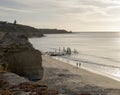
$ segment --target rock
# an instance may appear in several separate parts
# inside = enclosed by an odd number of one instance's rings
[[[13,73],[7,72],[3,72],[5,73],[0,73],[0,80],[4,80],[5,81],[9,83],[7,84],[13,85],[17,85],[23,83],[28,82],[30,81],[24,78],[25,77],[21,77],[18,75]],[[3,85],[2,84],[2,86],[3,86]]]
[[[6,61],[9,62],[8,67],[8,71],[10,71],[22,76],[28,77],[28,79],[33,80],[39,79],[38,80],[42,78],[43,74],[42,62],[41,53],[39,51],[35,50],[25,50],[25,51],[13,53],[10,53],[5,56]]]
[[[1,59],[4,64],[6,64],[7,70],[11,72],[15,73],[19,75],[24,76],[31,80],[38,80],[42,78],[43,76],[43,72],[42,61],[41,52],[33,48],[32,44],[30,43],[25,35],[21,34],[15,34],[10,32],[6,32],[6,34],[2,35],[2,31],[0,34],[3,36],[0,36],[0,53]]]
[[[0,77],[2,74],[2,79],[0,79],[0,95],[59,95],[58,91],[57,91],[53,89],[48,88],[48,86],[43,84],[44,83],[38,82],[31,82],[27,80],[26,80],[23,78],[15,74],[11,73],[7,73],[1,74],[0,72]]]
[[[23,52],[23,49],[28,49],[33,48],[31,44],[29,42],[27,37],[23,34],[16,34],[9,32],[10,33],[6,32],[7,33],[2,32],[0,33],[1,35],[4,34],[3,36],[0,36],[0,40],[1,38],[0,43],[0,48],[5,50],[8,51],[16,52],[17,51],[21,51],[22,50]]]

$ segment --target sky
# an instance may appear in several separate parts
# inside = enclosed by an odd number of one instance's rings
[[[0,20],[3,21],[13,22],[16,18],[17,22],[17,23],[22,24],[29,25],[38,28],[50,28],[65,29],[71,31],[114,31],[120,31],[120,0],[0,0]]]

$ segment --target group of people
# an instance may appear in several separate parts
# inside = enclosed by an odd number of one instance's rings
[[[81,67],[81,63],[79,62],[76,63],[77,68]]]

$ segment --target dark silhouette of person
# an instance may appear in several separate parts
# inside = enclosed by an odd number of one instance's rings
[[[79,63],[79,67],[81,67],[81,63]]]
[[[78,61],[76,64],[76,65],[78,69],[79,64]]]

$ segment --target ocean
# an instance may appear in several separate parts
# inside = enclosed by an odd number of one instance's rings
[[[56,58],[63,61],[67,60],[65,61],[69,62],[68,61],[72,64],[75,65],[76,61],[75,61],[72,59],[78,60],[81,64],[82,65],[81,67],[92,72],[100,74],[114,79],[118,81],[120,81],[120,33],[118,32],[90,32],[80,32],[80,33],[62,34],[46,34],[45,37],[39,38],[30,38],[29,41],[33,44],[34,48],[38,49],[38,50],[46,52],[49,51],[54,51],[54,49],[61,49],[61,51],[64,46],[65,50],[67,47],[70,47],[72,51],[73,50],[76,49],[79,53],[78,55],[74,55],[64,58]]]

